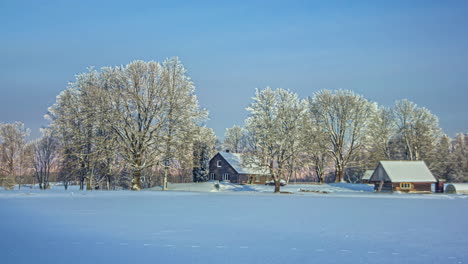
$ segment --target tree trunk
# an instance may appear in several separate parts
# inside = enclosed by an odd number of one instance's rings
[[[110,183],[111,179],[110,181],[110,175],[107,175],[106,178],[106,189],[109,190],[110,190]]]
[[[280,191],[280,180],[275,177],[274,180],[275,184],[275,188],[274,193],[279,193]]]
[[[341,182],[345,182],[344,179],[344,172],[343,168],[341,164],[337,164],[336,168],[336,172],[335,181],[337,183]]]
[[[80,190],[84,190],[84,178],[80,176]]]
[[[163,185],[163,190],[167,190],[168,184],[168,165],[165,165],[164,170]]]
[[[132,185],[131,190],[136,191],[137,191],[141,190],[141,170],[135,170],[133,174]]]
[[[42,178],[38,172],[36,172],[36,176],[40,190],[41,189],[42,191],[43,187],[42,182]]]

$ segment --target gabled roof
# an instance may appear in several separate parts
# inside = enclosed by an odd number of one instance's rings
[[[362,180],[369,180],[372,175],[374,171],[375,170],[366,170],[363,175],[361,179]]]
[[[424,161],[380,161],[379,166],[380,164],[392,182],[436,182],[436,180],[426,165]],[[377,170],[372,174],[371,179],[375,178],[374,175],[376,175]]]
[[[258,174],[265,175],[269,173],[264,170],[264,169],[258,167],[252,166],[246,166],[246,165],[242,163],[242,154],[237,153],[225,152],[219,152],[219,153],[232,167],[235,170],[240,174]]]

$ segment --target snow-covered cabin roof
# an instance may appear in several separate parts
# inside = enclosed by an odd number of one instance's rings
[[[426,165],[424,161],[380,161],[379,165],[372,175],[369,181],[376,181],[380,180],[379,170],[379,166],[381,166],[390,180],[390,181],[395,182],[436,182],[436,180]]]
[[[266,170],[257,167],[251,166],[246,166],[242,161],[242,154],[237,153],[225,152],[219,152],[219,153],[232,167],[235,170],[240,174],[258,174],[265,175],[269,173],[265,171]]]
[[[374,171],[375,170],[366,170],[363,175],[361,179],[362,180],[369,180],[372,175]]]

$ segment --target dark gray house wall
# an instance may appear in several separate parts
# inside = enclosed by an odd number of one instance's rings
[[[223,175],[227,174],[228,176],[228,180],[233,183],[242,183],[242,181],[246,181],[247,177],[245,177],[246,179],[241,179],[243,178],[238,176],[240,176],[218,152],[210,161],[209,164],[209,178],[210,180],[214,180],[223,181]]]

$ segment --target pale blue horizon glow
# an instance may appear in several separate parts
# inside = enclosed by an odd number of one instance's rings
[[[325,1],[321,3],[310,3],[306,1],[241,1],[221,4],[216,1],[122,1],[75,1],[1,1],[0,7],[0,122],[22,121],[32,132],[33,136],[40,136],[38,128],[47,124],[43,116],[58,94],[77,73],[84,72],[88,66],[100,67],[126,64],[136,59],[161,61],[168,57],[179,56],[196,86],[201,106],[210,111],[210,120],[205,124],[214,129],[218,137],[223,137],[225,129],[235,124],[241,125],[248,114],[245,109],[249,104],[256,88],[279,87],[289,89],[306,98],[321,89],[347,89],[352,90],[381,105],[392,106],[396,100],[406,98],[436,114],[445,133],[452,137],[458,132],[468,132],[468,118],[466,109],[468,76],[468,5],[462,1],[366,1],[355,3],[345,1]]]

